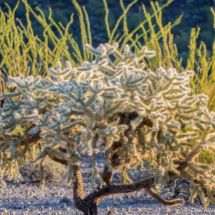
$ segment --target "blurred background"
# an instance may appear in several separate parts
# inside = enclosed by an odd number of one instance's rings
[[[212,46],[214,39],[214,27],[213,29],[214,18],[210,8],[211,7],[215,8],[215,0],[175,0],[162,10],[162,18],[163,26],[167,25],[170,21],[172,25],[176,19],[184,12],[181,23],[172,28],[171,32],[174,34],[174,38],[173,42],[176,43],[178,50],[178,58],[183,57],[182,65],[185,69],[189,51],[188,47],[190,40],[191,28],[196,28],[197,26],[201,28],[199,36],[197,40],[197,49],[201,41],[205,42],[208,52],[208,56],[211,56]],[[70,20],[71,13],[74,13],[74,20],[69,29],[69,33],[74,35],[72,36],[81,48],[81,37],[79,20],[76,9],[71,0],[28,0],[27,2],[38,15],[41,13],[34,9],[38,6],[44,13],[44,14],[47,19],[47,23],[52,23],[48,20],[49,12],[49,6],[52,10],[52,19],[58,23],[60,21],[65,26]],[[85,6],[89,16],[92,40],[93,46],[96,47],[101,43],[109,42],[108,41],[107,33],[105,23],[105,9],[103,0],[77,0],[77,3],[81,6]],[[136,28],[140,23],[146,19],[142,7],[142,2],[145,6],[148,13],[153,14],[153,10],[150,3],[150,0],[138,0],[129,10],[127,14],[127,25],[130,32]],[[123,12],[119,0],[106,0],[109,11],[109,24],[111,33],[116,23],[116,22]],[[44,28],[35,18],[30,11],[30,18],[34,35],[37,35],[44,42],[43,34]],[[15,17],[20,19],[25,27],[27,27],[27,23],[25,15],[26,11],[26,7],[21,0],[19,6],[16,11]],[[0,4],[2,12],[8,12],[8,8],[4,3],[8,3],[12,10],[13,10],[18,0],[0,0]],[[123,22],[121,21],[120,25],[115,35],[119,34],[119,39],[123,32]],[[51,28],[57,37],[61,39],[61,36],[55,27],[52,24]],[[155,32],[159,32],[159,28],[154,16],[152,19],[153,24],[156,24]],[[122,0],[126,9],[128,4],[132,2],[131,0]],[[167,0],[158,0],[159,5],[161,6],[167,2]],[[144,46],[144,39],[142,38],[138,41]],[[149,29],[148,24],[144,24],[145,29]],[[142,34],[142,30],[140,27],[138,34]],[[24,41],[27,42],[27,39],[24,35]],[[18,20],[14,22],[19,26]],[[158,41],[162,44],[162,38]],[[0,56],[0,60],[2,60],[1,54]]]

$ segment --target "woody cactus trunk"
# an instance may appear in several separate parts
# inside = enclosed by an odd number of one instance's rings
[[[21,160],[28,161],[32,163],[40,163],[41,176],[43,180],[43,161],[46,156],[57,162],[69,166],[68,184],[72,181],[74,202],[77,208],[86,215],[96,215],[99,203],[105,196],[121,193],[128,193],[144,189],[160,203],[170,207],[184,204],[184,199],[165,200],[151,187],[155,185],[162,185],[166,182],[172,183],[173,179],[180,176],[188,181],[193,185],[190,201],[191,203],[198,194],[205,206],[215,202],[214,196],[215,172],[213,165],[199,162],[199,155],[204,151],[215,153],[214,143],[215,139],[215,113],[207,110],[207,96],[203,94],[190,96],[191,90],[189,86],[190,77],[195,73],[189,70],[179,73],[173,68],[169,68],[166,72],[161,66],[155,72],[145,68],[145,63],[140,61],[145,57],[153,57],[156,53],[143,46],[141,52],[137,54],[132,53],[128,44],[124,46],[123,55],[118,50],[118,44],[101,44],[95,49],[86,43],[85,49],[96,57],[92,62],[85,61],[79,68],[73,68],[69,61],[66,62],[66,68],[62,69],[62,64],[58,62],[56,68],[49,68],[52,78],[47,77],[42,80],[40,75],[36,77],[30,76],[26,78],[22,75],[18,77],[8,77],[8,87],[16,87],[16,92],[0,95],[5,102],[1,112],[0,146],[2,163],[1,168],[1,179],[6,172],[10,177],[15,177],[18,173],[17,168]],[[87,151],[93,162],[92,178],[91,182],[92,190],[91,194],[85,197],[81,171],[79,165],[84,160],[81,154]],[[143,159],[148,160],[153,169],[152,176],[134,183],[128,176],[126,171],[137,166],[143,166]],[[104,150],[106,161],[101,176],[97,170],[97,154],[102,146]],[[121,184],[113,185],[112,180],[115,170],[121,168]],[[34,154],[35,146],[40,146],[41,152],[37,159],[30,160],[29,153]],[[18,126],[23,130],[23,135],[13,133]],[[102,140],[103,144],[98,147],[98,139]],[[110,54],[116,58],[114,62],[110,59]],[[207,191],[206,196],[202,189]]]

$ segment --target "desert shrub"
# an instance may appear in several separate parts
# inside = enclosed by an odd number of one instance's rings
[[[199,158],[200,156],[199,161],[199,162],[208,164],[212,164],[213,162],[213,153],[211,153],[208,151],[204,152],[201,152]]]
[[[1,119],[0,136],[2,143],[0,147],[3,159],[1,177],[7,172],[10,178],[16,176],[17,161],[25,157],[26,161],[40,165],[40,181],[44,180],[44,167],[43,163],[46,156],[59,163],[69,166],[68,183],[73,183],[74,202],[77,208],[85,214],[97,214],[98,203],[106,196],[121,193],[126,193],[144,189],[159,202],[167,206],[181,205],[186,202],[182,199],[166,200],[161,198],[151,186],[162,186],[167,182],[172,183],[173,178],[182,177],[193,185],[190,199],[192,203],[198,193],[205,206],[210,203],[215,203],[214,194],[215,173],[212,167],[215,150],[213,144],[215,140],[215,113],[208,110],[207,105],[208,96],[202,94],[190,96],[191,90],[188,86],[190,82],[190,77],[194,75],[193,71],[189,70],[179,73],[174,68],[170,68],[166,71],[161,66],[154,72],[140,60],[144,57],[153,58],[156,53],[143,46],[140,52],[135,54],[131,51],[128,44],[124,45],[123,53],[118,52],[118,43],[111,44],[102,44],[96,49],[89,44],[85,44],[85,49],[96,57],[92,62],[84,61],[80,67],[72,68],[70,61],[65,61],[66,68],[62,69],[62,63],[58,61],[55,69],[51,67],[49,71],[52,77],[43,79],[39,76],[35,77],[30,76],[25,79],[23,75],[16,77],[8,77],[8,87],[16,87],[18,92],[1,94],[0,98],[6,98],[4,105],[0,112]],[[84,185],[82,179],[82,175],[79,165],[85,159],[81,156],[86,151],[93,161],[91,180],[91,193],[84,198]],[[133,182],[127,173],[136,168],[143,168],[143,159],[149,161],[145,166],[152,172],[138,182]],[[97,154],[100,150],[96,144],[101,137],[103,150],[106,159],[102,175],[98,175],[97,164]],[[116,185],[112,184],[113,174],[119,167],[121,171],[121,183]],[[24,129],[23,135],[14,133],[17,125]],[[35,145],[42,150],[38,157],[34,158]],[[119,60],[115,65],[108,55],[112,55]],[[15,161],[12,166],[13,172],[9,169],[11,161]],[[204,195],[202,188],[207,190],[208,196]],[[23,98],[17,100],[17,96]]]

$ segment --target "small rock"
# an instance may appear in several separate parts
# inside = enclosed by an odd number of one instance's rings
[[[119,205],[115,202],[114,201],[114,206],[118,206]]]
[[[72,202],[69,198],[65,197],[61,198],[62,199],[58,202],[61,203],[71,204]]]

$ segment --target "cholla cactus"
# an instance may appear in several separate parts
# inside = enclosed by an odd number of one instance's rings
[[[161,67],[154,72],[145,68],[145,64],[140,60],[146,57],[153,57],[156,53],[143,46],[140,53],[135,54],[130,51],[129,45],[125,45],[123,54],[118,51],[118,44],[101,44],[96,50],[87,43],[84,48],[95,56],[95,60],[91,62],[86,61],[78,68],[73,68],[70,62],[66,62],[66,68],[62,69],[61,62],[57,63],[56,69],[50,67],[49,71],[53,78],[29,77],[25,79],[21,74],[18,78],[8,77],[8,86],[17,87],[18,92],[7,94],[1,94],[1,98],[7,98],[1,113],[1,143],[0,147],[4,160],[1,171],[1,176],[7,171],[10,163],[14,160],[24,158],[26,154],[34,149],[34,145],[42,143],[41,147],[42,152],[32,163],[42,162],[47,155],[53,160],[69,166],[69,183],[72,179],[75,206],[85,214],[97,214],[97,207],[99,203],[105,196],[117,193],[125,193],[144,189],[159,202],[167,206],[172,206],[185,203],[183,199],[177,199],[169,201],[162,199],[152,188],[153,183],[162,185],[166,180],[170,182],[173,177],[181,176],[194,185],[193,191],[190,199],[192,202],[197,194],[201,197],[204,204],[215,203],[214,197],[215,173],[213,166],[199,163],[197,158],[204,149],[214,153],[215,127],[215,113],[207,111],[207,96],[202,94],[190,96],[191,89],[187,86],[194,71],[185,71],[179,74],[174,68],[170,68],[166,71]],[[84,161],[80,153],[76,150],[79,145],[82,153],[86,151],[93,157],[92,193],[84,198],[82,178],[79,163]],[[143,165],[143,159],[147,159],[154,168],[154,176],[133,183],[126,173],[126,169],[133,165]],[[100,136],[103,140],[106,162],[101,176],[97,173],[96,155],[99,151],[97,147],[97,141]],[[114,172],[120,166],[122,173],[121,178],[123,182],[131,184],[111,185]],[[14,135],[13,130],[19,125],[26,129],[23,135]],[[111,60],[109,55],[113,55],[119,61],[116,65]],[[182,125],[194,131],[182,132]],[[207,188],[207,198],[200,188]],[[96,185],[94,178],[100,179],[100,186]],[[14,99],[21,95],[24,99],[18,100]]]

